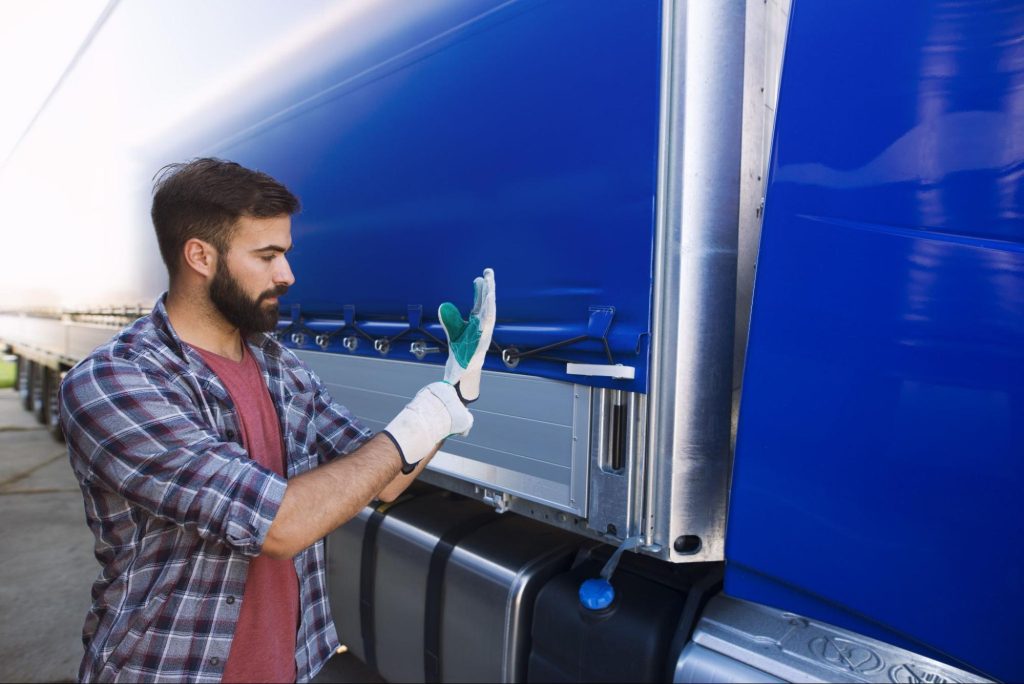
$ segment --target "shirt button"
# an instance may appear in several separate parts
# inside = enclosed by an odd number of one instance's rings
[[[218,666],[220,662],[220,658],[215,656],[210,659],[210,664],[213,666]]]
[[[232,440],[233,440],[235,435],[234,431],[229,429],[226,432],[227,439]]]
[[[235,597],[231,596],[228,596],[226,600],[226,603],[229,604],[229,605],[234,603],[235,601]]]

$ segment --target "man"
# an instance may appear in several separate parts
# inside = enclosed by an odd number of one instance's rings
[[[309,681],[339,645],[327,602],[323,537],[358,513],[371,499],[393,500],[422,469],[447,435],[468,433],[473,421],[462,400],[475,399],[495,317],[493,272],[476,279],[476,306],[468,324],[450,303],[439,310],[451,347],[444,381],[426,386],[384,430],[375,436],[333,400],[314,373],[268,334],[277,323],[278,299],[294,281],[286,256],[291,247],[290,217],[300,206],[294,195],[271,177],[222,160],[201,159],[167,168],[156,183],[151,216],[171,283],[152,311],[92,353],[68,374],[61,388],[61,422],[67,438],[70,459],[84,495],[87,520],[96,537],[95,553],[103,569],[92,589],[93,604],[82,633],[86,651],[79,673],[81,681]]]

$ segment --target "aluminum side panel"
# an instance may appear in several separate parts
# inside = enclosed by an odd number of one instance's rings
[[[578,515],[585,515],[589,434],[585,425],[589,417],[590,388],[545,379],[486,372],[485,391],[471,406],[475,423],[468,437],[450,437],[428,467],[439,472]],[[299,356],[310,365],[327,386],[334,399],[375,430],[381,430],[422,387],[439,379],[439,371],[435,366],[325,353],[298,351]]]

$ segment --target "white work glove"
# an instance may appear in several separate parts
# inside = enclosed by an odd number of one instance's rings
[[[494,271],[488,268],[474,280],[474,304],[467,321],[463,320],[459,309],[449,301],[439,306],[438,315],[448,340],[449,354],[445,369],[444,381],[456,387],[460,398],[466,403],[474,402],[479,396],[481,375],[485,357],[490,346],[496,317]]]
[[[460,399],[452,385],[441,381],[432,383],[421,389],[409,403],[386,427],[384,431],[392,440],[398,449],[403,461],[402,473],[410,473],[421,460],[433,452],[440,442],[454,434],[467,435],[473,423],[473,418]]]

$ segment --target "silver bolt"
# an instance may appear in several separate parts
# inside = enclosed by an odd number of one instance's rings
[[[422,360],[427,354],[440,352],[439,348],[435,346],[429,346],[423,341],[413,341],[410,346],[410,351],[418,360]]]
[[[510,369],[518,367],[519,359],[517,349],[511,347],[502,351],[502,362]]]

